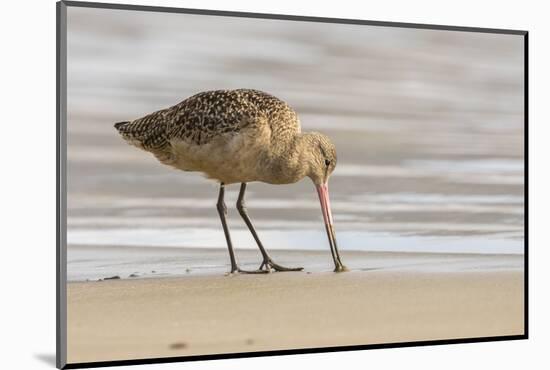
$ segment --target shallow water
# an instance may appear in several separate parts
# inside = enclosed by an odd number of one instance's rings
[[[477,253],[522,253],[524,240],[523,89],[523,44],[520,36],[229,18],[78,8],[68,9],[68,227],[69,256],[76,245],[122,245],[223,248],[225,244],[214,205],[218,189],[198,174],[179,172],[159,164],[152,156],[124,143],[112,126],[114,122],[131,119],[174,104],[195,92],[212,89],[249,87],[267,91],[288,101],[299,113],[303,129],[322,131],[331,137],[338,150],[338,164],[330,183],[333,212],[341,250]],[[270,249],[329,249],[313,184],[307,179],[295,185],[279,186],[251,183],[246,201],[263,242]],[[253,242],[237,212],[230,210],[230,223],[237,248],[254,248]],[[232,209],[239,187],[228,187],[227,203]],[[79,268],[69,260],[69,272]],[[101,248],[95,258],[101,260]]]

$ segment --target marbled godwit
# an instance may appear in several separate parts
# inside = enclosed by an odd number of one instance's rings
[[[328,180],[336,165],[336,150],[328,137],[319,133],[302,133],[297,114],[287,103],[264,92],[247,89],[210,91],[199,93],[174,106],[155,112],[137,120],[116,123],[115,127],[127,142],[151,153],[162,163],[184,171],[198,171],[219,182],[220,187],[217,205],[230,256],[231,272],[251,272],[241,270],[237,264],[226,219],[227,210],[224,200],[225,184],[242,183],[236,206],[259,247],[263,260],[257,272],[278,271],[299,271],[303,268],[287,268],[273,262],[261,242],[249,217],[244,202],[245,191],[248,182],[260,181],[272,184],[288,184],[297,182],[307,176],[316,185],[336,272],[345,271],[337,247],[329,199]]]

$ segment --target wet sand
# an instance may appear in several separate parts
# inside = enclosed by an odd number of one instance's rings
[[[388,254],[355,254],[352,266],[364,265],[369,267],[339,274],[317,270],[294,273],[225,276],[221,274],[195,275],[165,278],[129,279],[68,283],[68,363],[176,356],[383,343],[523,334],[524,309],[523,304],[524,284],[521,266],[523,256],[461,256],[458,263],[455,256],[442,254],[420,257],[414,253],[394,255],[393,260],[401,262],[389,266]],[[455,267],[445,270],[445,263]]]

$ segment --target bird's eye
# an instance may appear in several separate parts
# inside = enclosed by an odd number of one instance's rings
[[[325,165],[328,167],[330,165],[331,161],[327,159],[325,159]]]

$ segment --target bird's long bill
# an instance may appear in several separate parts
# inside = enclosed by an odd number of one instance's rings
[[[316,186],[320,201],[325,225],[330,246],[332,255],[336,266],[340,263],[337,259],[337,247],[335,233],[334,231],[332,214],[330,204],[329,192],[327,183]]]

